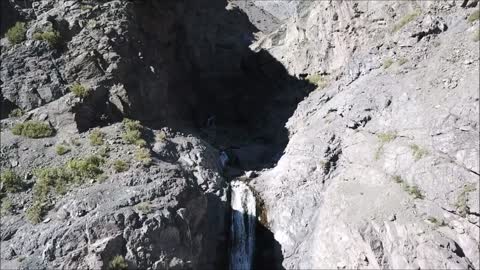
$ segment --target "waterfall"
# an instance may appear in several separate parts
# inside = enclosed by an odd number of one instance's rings
[[[230,237],[231,239],[230,270],[250,270],[252,266],[255,240],[256,210],[255,198],[252,191],[250,189],[244,182],[238,181],[231,181],[231,203],[232,213]]]

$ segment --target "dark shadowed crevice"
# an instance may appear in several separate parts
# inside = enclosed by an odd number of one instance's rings
[[[284,126],[298,104],[315,86],[288,74],[284,66],[265,50],[254,52],[249,47],[254,40],[254,33],[258,31],[244,12],[237,8],[225,8],[229,5],[225,0],[175,1],[162,1],[146,0],[129,2],[125,28],[129,33],[126,39],[112,43],[112,48],[119,56],[117,67],[103,89],[97,89],[95,95],[76,108],[76,119],[79,130],[83,131],[95,126],[104,125],[127,117],[139,120],[146,126],[157,129],[167,126],[195,134],[227,154],[230,160],[225,174],[228,179],[232,179],[248,170],[260,170],[274,166],[283,153],[288,141],[288,132]],[[267,227],[258,222],[257,227],[259,238],[255,263],[261,268],[269,263],[281,269],[282,260],[281,247]],[[228,261],[226,238],[217,239],[217,250],[225,252],[225,259],[215,264],[224,267]],[[120,84],[119,91],[111,91]],[[116,105],[111,100],[117,100]]]

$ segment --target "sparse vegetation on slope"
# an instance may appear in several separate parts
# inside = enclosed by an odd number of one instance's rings
[[[412,21],[418,16],[422,13],[418,10],[416,10],[406,15],[399,20],[395,25],[392,30],[392,32],[396,32]]]
[[[17,108],[13,110],[9,113],[9,117],[20,117],[24,115],[24,113],[22,109],[18,108]]]
[[[74,95],[78,97],[83,98],[87,97],[90,93],[89,89],[81,84],[79,83],[75,83],[71,85],[69,89]]]
[[[136,150],[135,156],[136,160],[143,164],[143,165],[147,166],[151,164],[152,160],[150,152],[150,150],[146,148],[142,147]]]
[[[411,143],[410,148],[413,152],[414,159],[418,161],[428,154],[428,150],[427,150],[423,148],[418,145],[414,144],[412,144]]]
[[[11,130],[14,135],[24,136],[30,138],[40,138],[49,137],[53,135],[54,134],[54,130],[48,123],[37,121],[26,121],[28,122],[20,123],[16,124]]]
[[[16,44],[20,43],[26,39],[26,33],[27,29],[26,28],[26,24],[23,22],[17,22],[16,24],[7,31],[6,35],[8,39],[11,44]]]
[[[57,145],[55,150],[58,155],[63,155],[69,152],[70,150],[71,149],[66,146],[62,144],[59,145]]]
[[[122,160],[115,160],[113,164],[114,171],[118,173],[121,172],[127,171],[129,167],[127,162],[126,162]]]
[[[400,185],[403,189],[406,192],[414,198],[417,199],[424,199],[424,197],[423,193],[419,188],[417,185],[410,185],[403,180],[400,175],[396,175],[392,177],[394,182]]]
[[[47,42],[51,47],[56,47],[60,46],[62,42],[62,38],[60,32],[57,31],[51,28],[44,32],[38,32],[33,34],[33,39]]]
[[[124,270],[128,269],[128,265],[123,256],[119,255],[117,255],[109,262],[108,266],[108,270]]]
[[[476,189],[474,184],[468,184],[464,186],[456,200],[455,205],[458,214],[463,217],[467,217],[466,216],[469,210],[468,201],[468,195],[470,192],[474,192]]]
[[[312,84],[316,85],[317,87],[321,89],[325,88],[328,84],[328,77],[325,75],[317,74],[313,74],[306,77],[306,80]]]
[[[25,186],[23,181],[22,180],[13,170],[9,169],[3,169],[1,174],[0,175],[0,181],[1,191],[4,191],[12,193],[18,192],[24,189]]]
[[[33,189],[33,202],[31,207],[27,211],[27,219],[34,224],[40,222],[43,216],[51,206],[49,196],[54,196],[53,191],[57,194],[65,194],[68,190],[69,186],[73,184],[82,184],[89,179],[97,179],[103,172],[100,167],[103,163],[103,161],[100,157],[94,156],[90,156],[82,159],[73,159],[67,162],[64,166],[39,168],[34,172],[37,179]]]
[[[94,129],[89,136],[90,144],[93,146],[98,146],[103,145],[104,141],[105,133],[104,133],[99,129]]]
[[[143,147],[146,145],[146,141],[142,138],[142,133],[143,127],[140,123],[139,121],[136,121],[126,118],[123,121],[124,134],[123,132],[122,138],[128,143]]]

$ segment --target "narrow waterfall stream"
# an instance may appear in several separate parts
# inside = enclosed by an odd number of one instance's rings
[[[256,206],[254,194],[247,184],[241,181],[231,181],[231,206],[232,210],[230,236],[231,241],[230,260],[230,270],[250,270],[252,266],[254,254],[256,215]]]

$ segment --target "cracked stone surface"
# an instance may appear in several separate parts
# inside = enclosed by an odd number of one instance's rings
[[[287,124],[290,134],[290,142],[276,167],[261,174],[252,184],[259,191],[267,206],[268,223],[282,247],[285,268],[319,268],[456,269],[479,268],[479,148],[479,49],[472,35],[479,25],[465,20],[466,14],[473,12],[448,3],[420,3],[421,14],[397,32],[388,32],[394,21],[416,8],[406,3],[379,2],[311,3],[308,11],[297,13],[290,24],[285,24],[283,33],[278,32],[265,37],[257,46],[270,48],[292,73],[308,73],[343,74],[331,79],[327,87],[315,91],[302,101]],[[296,51],[279,56],[295,41],[303,45],[294,46]],[[383,64],[384,59],[392,59],[393,64],[386,69]],[[412,186],[421,193],[421,199],[412,192]],[[337,21],[327,19],[335,13],[339,14]],[[301,26],[302,33],[289,29]]]

